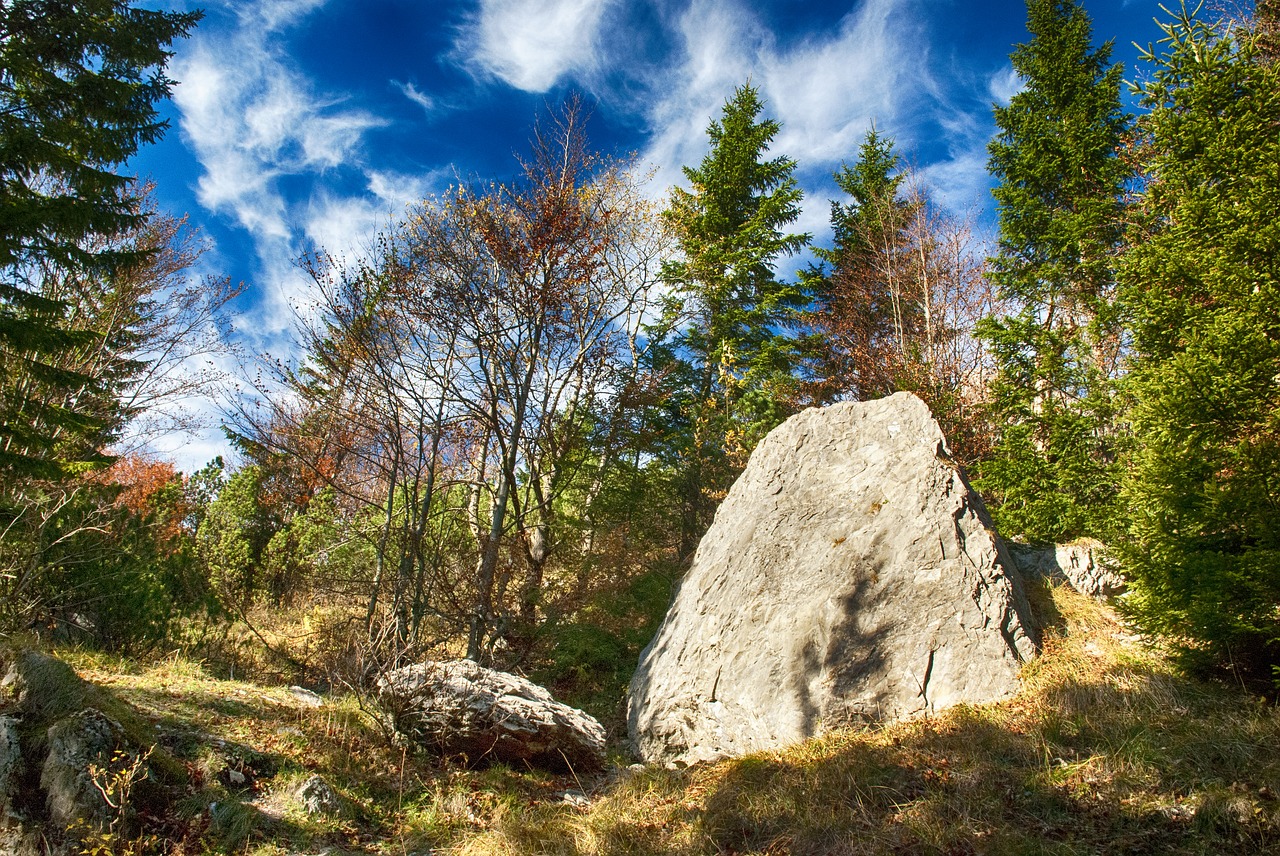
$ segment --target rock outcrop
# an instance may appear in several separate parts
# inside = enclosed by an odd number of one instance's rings
[[[1006,541],[1007,550],[1023,577],[1043,577],[1053,581],[1066,583],[1079,592],[1093,597],[1104,598],[1122,593],[1127,587],[1126,581],[1105,555],[1105,547],[1100,541],[1084,539],[1068,544],[1039,547]]]
[[[20,742],[16,721],[13,717],[0,716],[0,826],[4,826],[9,819],[18,819],[20,815],[14,802],[18,792],[22,760]]]
[[[60,720],[48,729],[48,747],[39,782],[46,795],[49,820],[62,827],[69,827],[76,821],[84,821],[103,829],[112,821],[114,812],[130,810],[128,805],[110,806],[104,793],[114,790],[109,780],[113,775],[121,775],[123,764],[113,762],[113,756],[126,744],[122,726],[97,710],[86,709]]]
[[[964,702],[979,703],[1013,694],[1022,662],[1034,654],[1033,632],[1020,580],[996,538],[984,507],[950,457],[946,441],[922,400],[901,392],[886,399],[807,410],[791,418],[761,442],[715,517],[660,629],[642,656],[629,693],[629,728],[635,748],[645,761],[684,764],[783,746],[844,724],[909,717]]]
[[[347,805],[339,793],[321,776],[313,774],[301,783],[294,791],[293,795],[299,805],[306,814],[314,816],[340,816],[347,812]]]
[[[155,742],[155,730],[124,702],[108,691],[81,679],[69,665],[37,650],[0,648],[0,793],[0,856],[76,852],[74,831],[94,828],[128,832],[135,814],[143,810],[160,815],[187,787],[185,768]]]
[[[472,764],[505,762],[579,771],[599,769],[603,765],[606,733],[601,725],[589,715],[554,700],[548,691],[521,677],[482,667],[470,660],[427,662],[386,673],[378,682],[379,701],[391,714],[398,733],[440,755],[460,757]]]

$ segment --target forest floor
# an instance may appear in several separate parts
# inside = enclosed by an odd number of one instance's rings
[[[1042,655],[1024,668],[1022,692],[1004,703],[956,708],[936,717],[871,729],[833,733],[788,749],[678,771],[635,767],[620,748],[608,773],[586,779],[502,767],[470,772],[409,751],[387,738],[371,706],[354,695],[331,695],[315,708],[285,687],[219,679],[181,654],[141,663],[80,651],[58,651],[83,676],[130,702],[177,746],[192,772],[193,788],[170,825],[181,853],[320,854],[917,854],[1280,854],[1280,708],[1241,689],[1185,678],[1159,653],[1128,634],[1109,609],[1062,587],[1037,591],[1038,614],[1049,617]],[[319,774],[345,798],[345,809],[329,816],[307,815],[289,795],[311,774]]]

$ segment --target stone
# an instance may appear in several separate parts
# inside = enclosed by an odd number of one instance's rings
[[[80,853],[80,847],[73,848],[66,843],[50,837],[47,830],[42,830],[37,827],[22,824],[8,825],[0,822],[0,856],[69,856]]]
[[[103,828],[107,826],[116,812],[128,807],[110,807],[100,787],[110,787],[109,777],[114,752],[124,745],[124,734],[121,726],[98,710],[86,709],[56,722],[48,731],[48,750],[39,781],[45,793],[50,820],[65,828],[77,820],[84,820]],[[102,771],[95,776],[90,766],[95,766]]]
[[[1107,598],[1124,592],[1128,584],[1113,563],[1109,561],[1103,543],[1092,539],[1081,539],[1068,544],[1039,547],[1013,542],[1005,542],[1008,552],[1024,578],[1042,577],[1057,582],[1065,582],[1080,593],[1097,598]]]
[[[21,814],[14,803],[18,793],[22,761],[21,748],[16,721],[13,717],[0,716],[0,826],[6,825],[8,821],[21,819]]]
[[[559,803],[580,810],[589,810],[591,806],[591,802],[590,798],[580,791],[572,790],[567,790],[556,793],[554,797]]]
[[[547,690],[519,676],[486,668],[466,659],[413,665],[387,673],[378,682],[379,702],[391,714],[396,731],[414,742],[443,756],[461,757],[469,764],[496,762],[592,772],[603,767],[606,732],[596,720],[585,713],[556,701]]]
[[[1034,629],[1020,579],[994,534],[988,513],[952,458],[942,432],[922,400],[902,392],[883,400],[810,409],[790,418],[761,442],[714,517],[654,639],[642,654],[629,691],[628,726],[634,746],[643,761],[677,766],[783,747],[833,728],[932,713],[958,703],[982,703],[1016,693],[1020,666],[1035,653]]]
[[[234,791],[251,790],[256,789],[260,780],[272,778],[278,774],[279,764],[274,757],[243,744],[228,741],[208,735],[207,745],[213,752],[205,776],[211,776],[228,789]]]
[[[69,665],[47,654],[29,649],[3,653],[3,677],[0,682],[12,696],[19,712],[31,719],[53,722],[90,705],[97,697],[96,688],[78,676]]]
[[[288,691],[299,704],[304,707],[317,708],[322,707],[324,703],[322,697],[315,693],[299,686],[289,686]]]
[[[339,816],[345,812],[345,802],[329,783],[319,775],[313,774],[298,786],[294,794],[303,811],[310,815],[331,816]]]
[[[51,855],[81,852],[74,829],[77,821],[127,837],[141,831],[137,821],[168,816],[174,800],[188,791],[189,780],[186,768],[156,742],[158,728],[109,691],[80,678],[70,666],[40,651],[0,644],[0,703],[10,716],[0,716],[0,856]],[[109,805],[104,790],[117,805]]]

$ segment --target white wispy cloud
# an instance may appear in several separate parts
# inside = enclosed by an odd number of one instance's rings
[[[915,0],[865,0],[830,32],[781,45],[746,3],[695,0],[671,17],[683,45],[683,61],[657,71],[648,82],[647,90],[655,95],[648,112],[653,132],[643,158],[658,168],[658,185],[686,184],[678,167],[698,163],[707,150],[706,127],[735,87],[748,80],[760,90],[767,114],[783,124],[772,151],[797,159],[806,196],[804,213],[794,227],[823,239],[827,230],[828,198],[834,190],[830,176],[842,160],[852,160],[872,123],[909,146],[909,116],[922,109],[937,86],[929,74],[927,43]]]
[[[599,40],[604,13],[613,0],[480,0],[479,9],[463,29],[457,44],[457,60],[471,71],[493,76],[516,88],[531,92],[544,92],[570,72],[588,72],[599,63]]]
[[[408,99],[423,109],[429,116],[435,114],[440,107],[438,101],[431,96],[421,91],[411,82],[404,82],[392,80],[392,84]]]
[[[281,175],[313,173],[348,161],[366,131],[385,123],[365,110],[341,108],[340,102],[323,99],[256,34],[242,30],[231,45],[200,40],[173,63],[173,74],[180,82],[173,95],[180,114],[180,127],[204,169],[197,188],[200,204],[215,212],[231,214],[252,234],[275,238],[287,236],[285,203],[275,185]]]
[[[235,7],[240,26],[203,37],[199,32],[172,64],[171,75],[180,82],[174,91],[181,132],[202,166],[196,189],[197,200],[207,210],[230,218],[251,237],[257,258],[245,331],[255,347],[279,351],[309,284],[293,262],[305,249],[318,244],[336,243],[343,250],[357,245],[392,208],[399,212],[409,199],[391,201],[372,188],[377,172],[363,160],[367,133],[388,123],[343,95],[320,92],[285,53],[277,33],[320,8],[324,0],[269,0]],[[337,169],[365,176],[366,188],[348,193],[329,188],[327,178]],[[285,194],[284,185],[289,181],[312,187],[311,195]],[[415,183],[401,181],[394,186],[414,191]]]
[[[257,2],[236,2],[236,0],[224,0],[224,4],[235,10],[246,26],[271,31],[278,30],[291,25],[325,5],[329,0],[257,0]]]
[[[1024,81],[1011,65],[1007,65],[1002,69],[989,77],[988,81],[987,92],[994,102],[1003,106],[1008,105],[1014,95],[1021,91],[1024,85]]]
[[[934,200],[956,214],[965,214],[987,208],[991,205],[990,190],[990,179],[987,169],[986,139],[973,139],[968,146],[959,147],[947,158],[922,167],[918,172],[919,178]]]
[[[360,195],[338,194],[323,189],[310,199],[303,217],[303,230],[308,246],[320,248],[336,259],[347,261],[369,256],[374,236],[402,216],[409,205],[419,202],[448,183],[450,173],[440,170],[423,175],[411,175],[372,170],[367,175],[366,193]]]
[[[766,94],[777,106],[777,115],[784,125],[777,147],[809,162],[833,163],[853,156],[873,122],[894,134],[903,124],[902,115],[919,108],[922,98],[934,88],[929,73],[928,41],[922,23],[923,17],[915,14],[911,0],[867,0],[843,20],[839,29],[831,37],[810,39],[786,51],[767,54],[763,60]]]

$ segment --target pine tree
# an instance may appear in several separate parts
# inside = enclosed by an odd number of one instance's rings
[[[787,416],[795,339],[784,331],[805,299],[798,286],[780,281],[772,268],[778,258],[801,250],[809,236],[782,231],[799,216],[802,194],[794,178],[795,162],[787,157],[764,158],[780,124],[760,117],[763,105],[755,88],[744,84],[726,102],[720,119],[709,123],[711,149],[697,168],[683,168],[691,189],[676,188],[666,215],[677,236],[683,257],[664,266],[663,276],[673,289],[672,324],[677,326],[667,351],[681,388],[672,400],[675,420],[680,424],[677,456],[683,459],[684,518],[681,548],[687,553],[708,524],[715,505],[736,477],[755,443]]]
[[[990,273],[1003,297],[1021,308],[1014,315],[989,322],[981,329],[1000,369],[993,387],[993,416],[1003,429],[992,459],[980,468],[979,486],[996,500],[995,518],[1004,533],[1042,542],[1105,532],[1113,511],[1117,477],[1112,447],[1110,379],[1117,365],[1118,339],[1113,320],[1114,277],[1111,262],[1121,238],[1123,189],[1130,173],[1119,153],[1130,121],[1119,101],[1122,66],[1110,64],[1111,42],[1093,49],[1090,19],[1076,0],[1027,0],[1030,42],[1017,46],[1010,58],[1025,88],[994,113],[999,134],[989,147],[991,172],[1000,182],[994,193],[999,206],[1000,245]]]
[[[1140,91],[1149,113],[1142,121],[1141,154],[1146,176],[1137,220],[1122,267],[1123,303],[1132,326],[1135,353],[1126,385],[1135,403],[1131,418],[1136,446],[1123,495],[1131,511],[1130,542],[1121,554],[1136,591],[1127,602],[1143,628],[1169,636],[1198,661],[1230,666],[1264,678],[1280,659],[1280,417],[1280,133],[1280,64],[1267,60],[1253,34],[1223,29],[1196,19],[1183,10],[1162,26],[1166,38],[1147,52],[1153,70]]]
[[[65,464],[95,460],[113,421],[97,407],[105,390],[104,379],[66,368],[59,356],[69,351],[98,344],[92,331],[67,324],[69,305],[57,288],[68,281],[90,282],[142,263],[138,253],[111,243],[112,237],[139,226],[144,216],[137,196],[129,191],[129,179],[114,171],[144,144],[157,140],[167,124],[159,119],[154,103],[167,96],[171,83],[163,74],[172,41],[185,36],[200,18],[200,13],[166,13],[137,9],[120,0],[89,0],[72,4],[56,0],[13,0],[0,6],[0,373],[0,474],[58,476]]]

